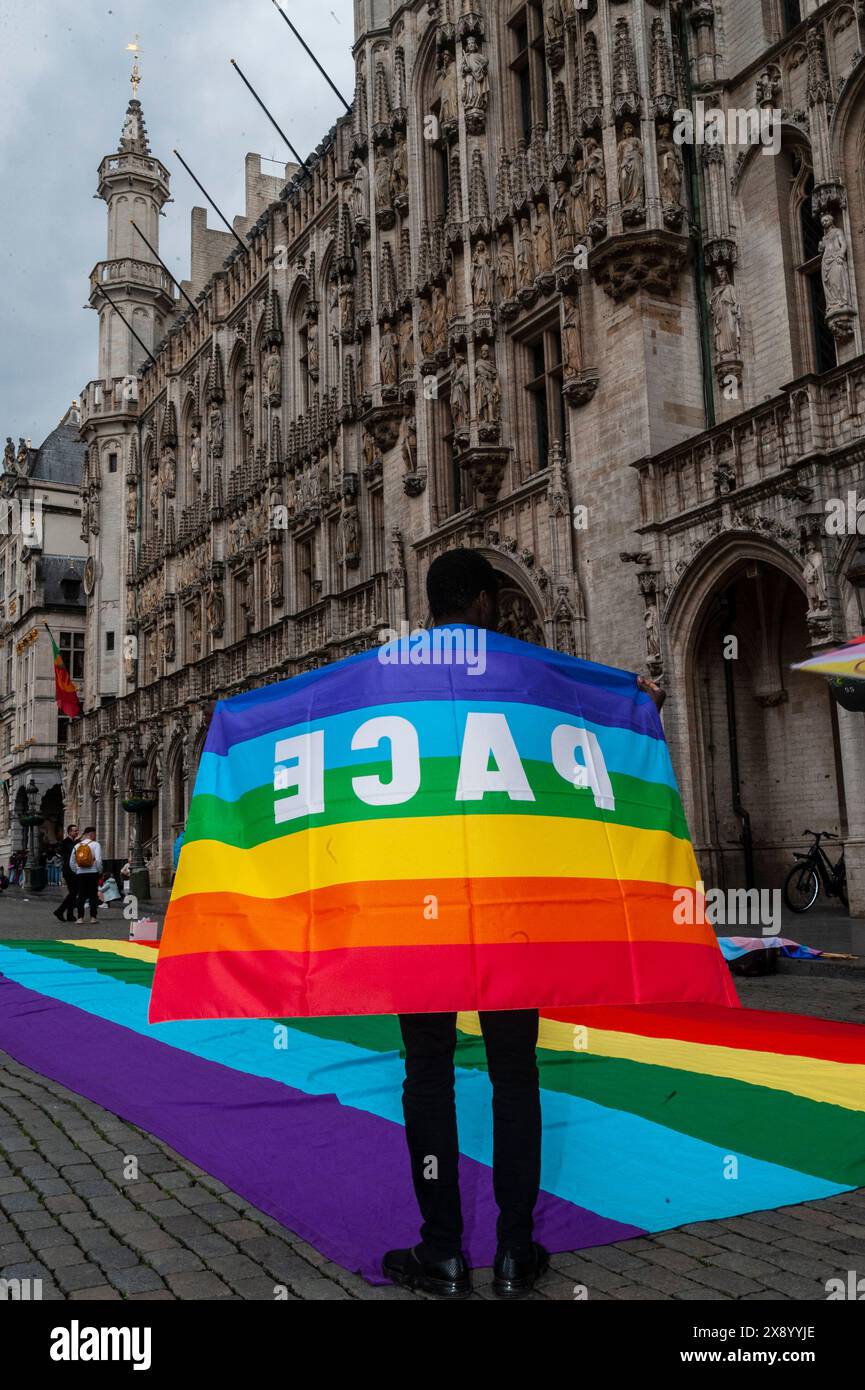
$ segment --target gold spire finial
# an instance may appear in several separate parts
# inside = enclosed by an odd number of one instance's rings
[[[138,87],[141,79],[139,61],[139,57],[141,50],[138,41],[140,36],[136,34],[132,42],[126,45],[126,51],[132,52],[134,56],[131,73],[131,82],[133,98],[137,98]]]

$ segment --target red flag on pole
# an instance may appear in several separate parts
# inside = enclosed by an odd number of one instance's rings
[[[62,655],[46,623],[53,650],[55,681],[55,696],[57,705],[60,712],[71,717],[78,717],[82,712],[76,688],[65,666]]]

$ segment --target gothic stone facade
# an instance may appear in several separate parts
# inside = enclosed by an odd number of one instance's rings
[[[865,286],[865,83],[863,3],[774,0],[523,0],[356,0],[353,108],[284,184],[248,160],[246,216],[235,220],[244,247],[194,212],[190,309],[127,227],[136,208],[154,246],[169,173],[150,152],[139,103],[131,102],[118,152],[102,161],[99,190],[109,207],[109,251],[90,281],[100,320],[100,376],[83,391],[83,533],[88,545],[87,712],[66,755],[65,796],[80,820],[96,819],[110,852],[124,853],[129,829],[119,805],[137,749],[158,802],[145,830],[157,878],[167,883],[172,837],[183,822],[213,698],[286,677],[373,644],[382,628],[425,622],[424,575],[437,553],[459,544],[480,548],[502,573],[504,630],[584,657],[653,673],[670,689],[665,719],[705,878],[721,885],[776,883],[806,823],[842,832],[851,868],[854,911],[865,912],[864,718],[835,708],[823,683],[789,670],[812,651],[862,629],[863,540],[826,528],[825,502],[862,489],[865,374],[858,284]],[[728,116],[724,140],[679,145],[672,135],[677,111],[713,108]],[[766,155],[736,114],[777,111],[778,149]],[[99,290],[107,282],[156,361],[144,357]],[[99,638],[109,623],[124,635],[109,661]]]

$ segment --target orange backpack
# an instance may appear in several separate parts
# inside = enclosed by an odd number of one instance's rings
[[[75,862],[79,868],[84,869],[92,867],[94,863],[94,855],[90,843],[86,842],[81,842],[74,849]]]

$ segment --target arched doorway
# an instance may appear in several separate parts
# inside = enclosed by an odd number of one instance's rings
[[[683,686],[684,700],[679,703],[684,719],[671,740],[698,859],[707,882],[719,887],[780,887],[794,851],[802,846],[804,828],[844,830],[839,800],[837,719],[825,684],[790,668],[810,654],[806,600],[792,560],[766,547],[727,540],[726,553],[707,559],[700,574],[692,579],[690,597],[679,599],[668,616],[675,681]]]

